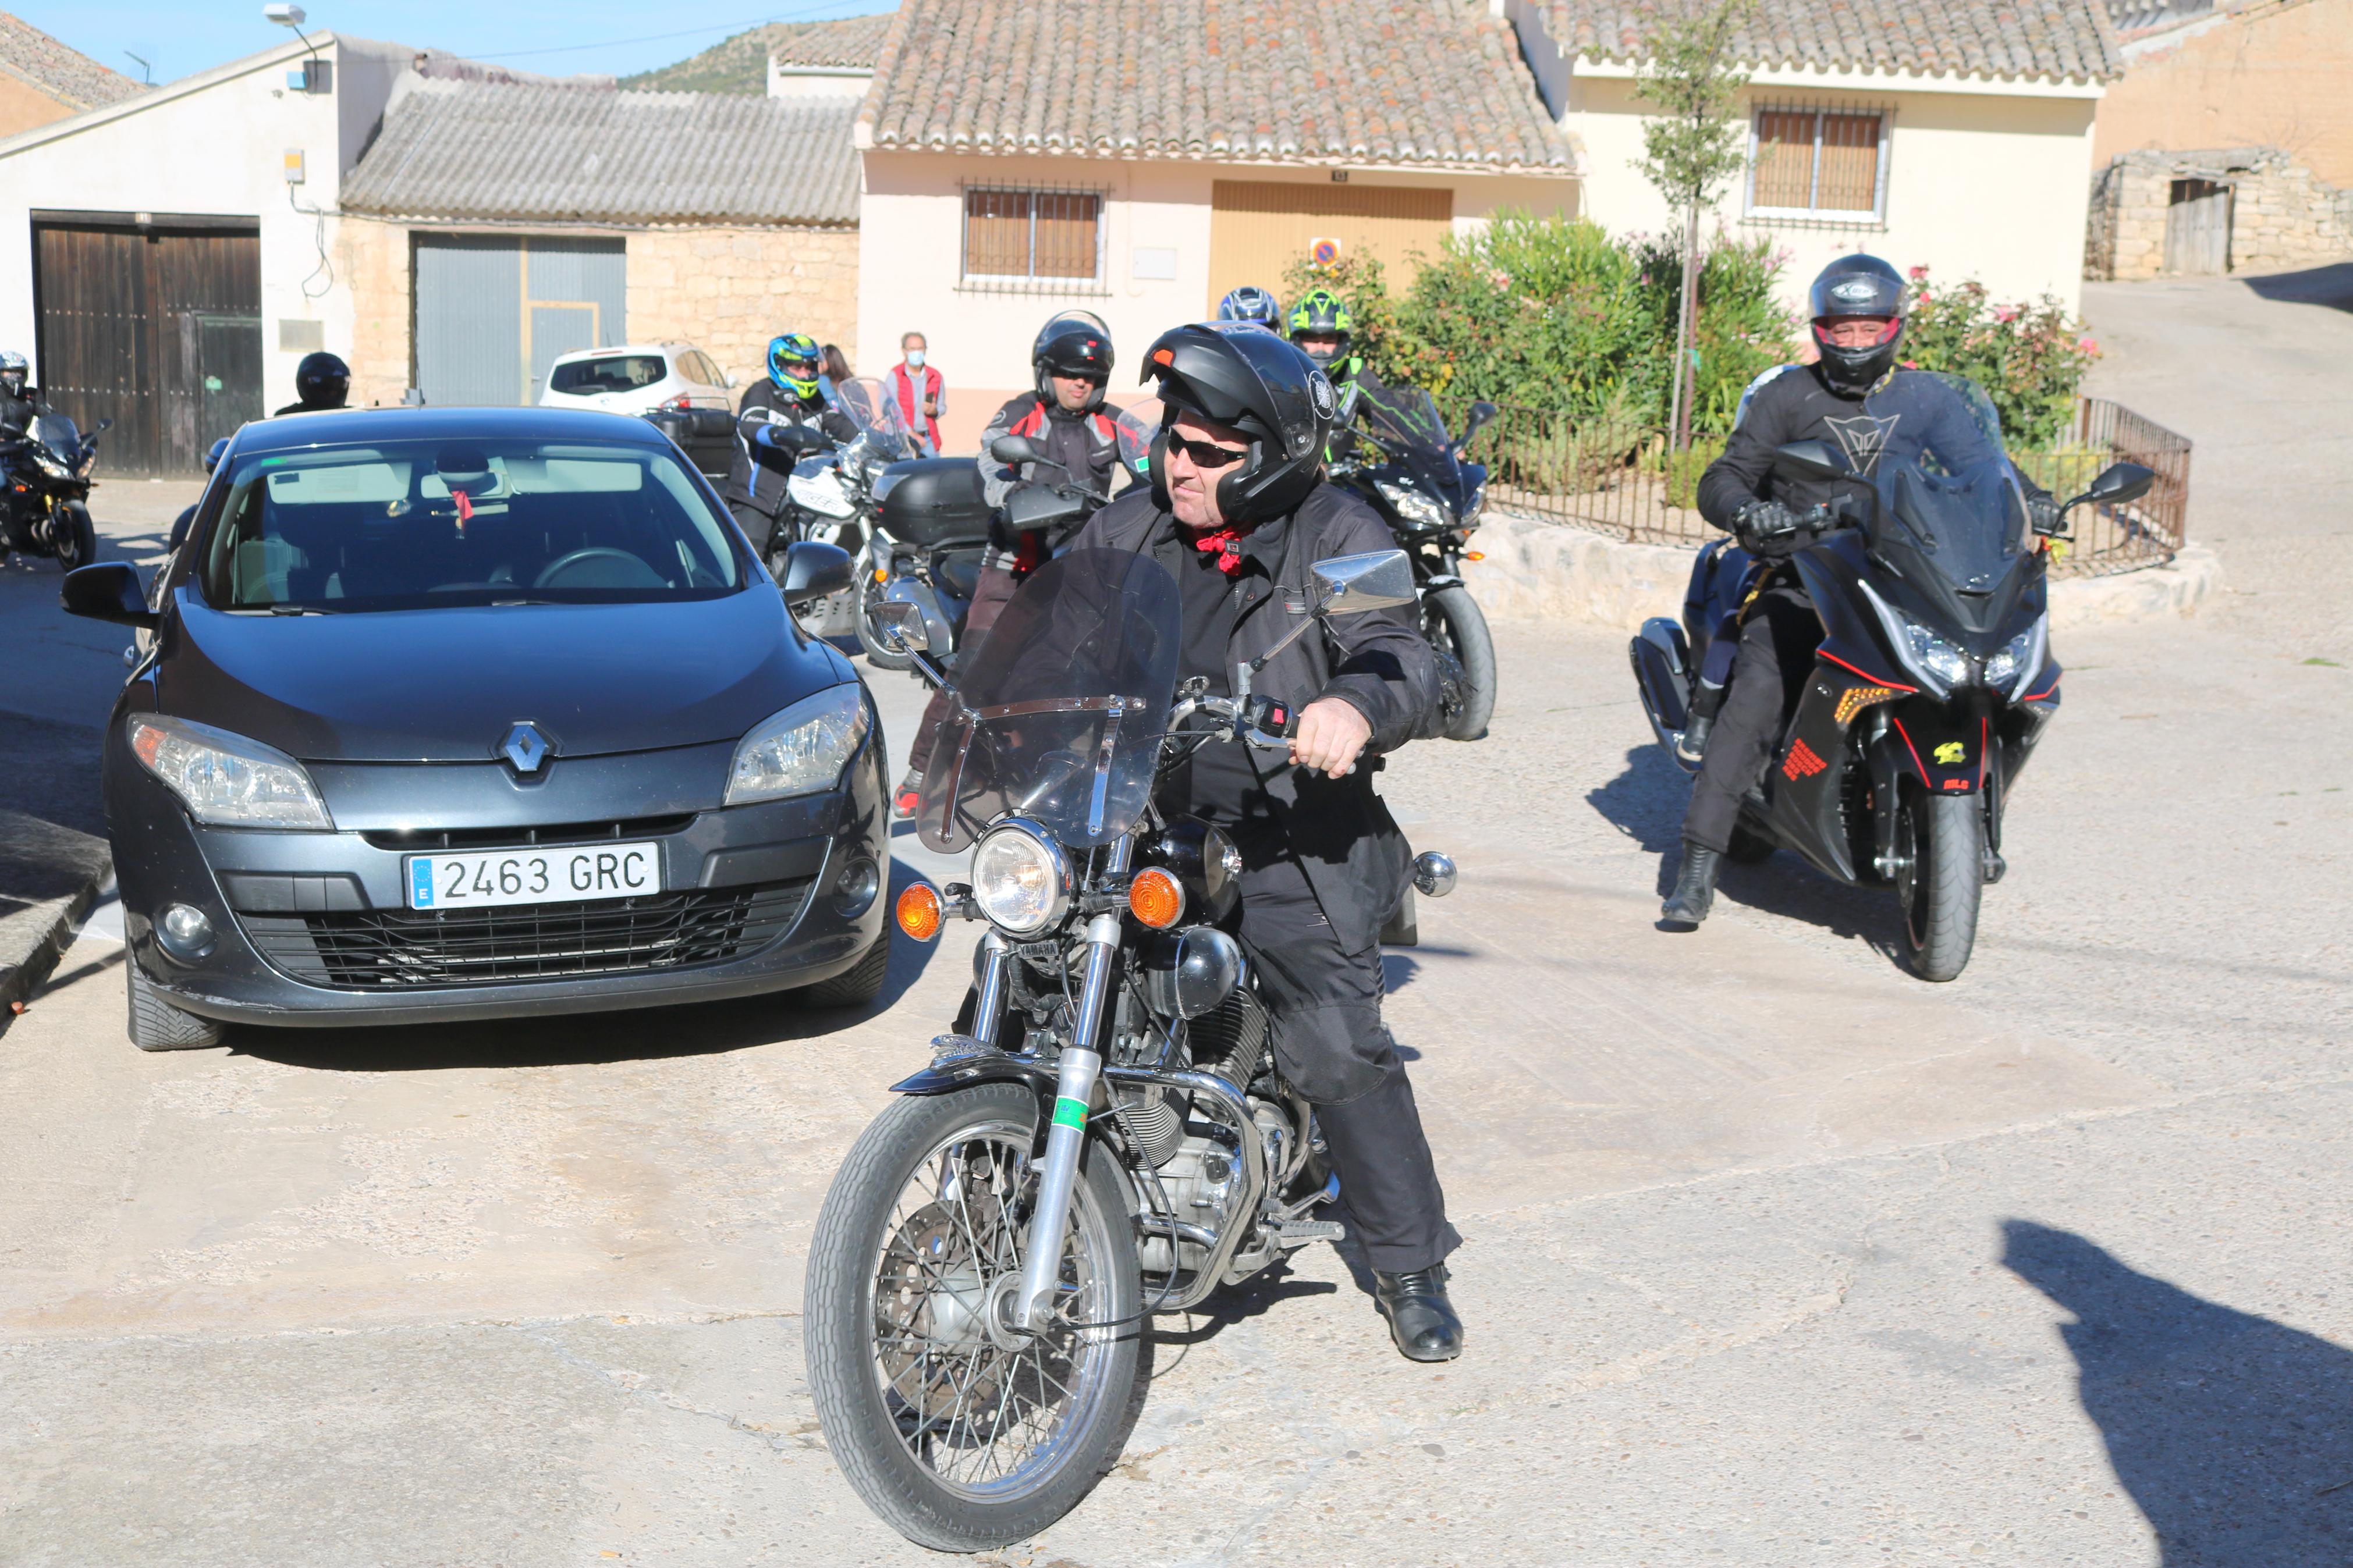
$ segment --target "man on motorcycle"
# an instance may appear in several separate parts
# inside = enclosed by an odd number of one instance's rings
[[[1099,497],[1108,496],[1118,462],[1116,425],[1103,406],[1108,377],[1115,361],[1112,344],[1102,324],[1087,315],[1071,314],[1050,318],[1033,344],[1034,389],[1005,403],[982,434],[979,461],[986,498],[991,508],[1002,509],[1013,491],[1032,484],[1077,486]],[[1050,555],[1055,542],[1032,531],[1018,532],[993,522],[991,542],[965,620],[963,647],[975,647],[1011,598],[1020,580]],[[946,698],[935,692],[918,726],[911,750],[910,769],[893,795],[893,815],[903,819],[915,813],[935,732],[948,713]],[[990,455],[994,441],[1008,435],[1023,436],[1044,460],[1008,468]]]
[[[54,413],[37,388],[29,384],[29,363],[20,352],[0,352],[0,436],[18,439],[28,430],[34,419]]]
[[[1277,331],[1282,315],[1279,301],[1271,292],[1257,286],[1245,285],[1230,290],[1220,300],[1216,319],[1219,321],[1255,322],[1271,331]]]
[[[1666,922],[1694,927],[1706,918],[1744,796],[1763,779],[1799,681],[1810,668],[1822,632],[1819,616],[1795,573],[1781,564],[1837,520],[1806,514],[1848,497],[1859,501],[1858,522],[1873,504],[1870,482],[1883,462],[1907,462],[1926,451],[1953,471],[2002,456],[1960,400],[1934,377],[1894,367],[1905,323],[1905,283],[1897,269],[1876,257],[1858,254],[1835,259],[1813,280],[1809,299],[1817,363],[1759,380],[1720,458],[1707,468],[1698,488],[1698,507],[1710,522],[1735,534],[1743,549],[1769,564],[1740,609],[1729,688],[1702,693],[1683,747],[1702,759],[1683,829],[1683,850],[1677,884],[1662,909]],[[1816,439],[1844,458],[1856,478],[1834,480],[1784,477],[1772,468],[1777,447]],[[2021,474],[2029,507],[2040,524],[2055,524],[2057,506],[2048,493]]]
[[[1355,1235],[1376,1274],[1377,1301],[1402,1353],[1417,1361],[1444,1361],[1461,1353],[1463,1329],[1447,1296],[1444,1260],[1457,1245],[1405,1069],[1381,1018],[1380,929],[1409,887],[1410,849],[1370,782],[1381,753],[1403,744],[1439,707],[1435,663],[1409,611],[1392,609],[1360,615],[1293,643],[1257,676],[1252,689],[1287,703],[1299,718],[1287,762],[1229,739],[1208,742],[1164,786],[1161,809],[1217,822],[1244,858],[1238,934],[1257,965],[1282,1077],[1314,1105]],[[1073,545],[1150,552],[1178,584],[1181,605],[1180,680],[1205,677],[1210,696],[1233,696],[1236,665],[1265,653],[1293,627],[1285,597],[1311,593],[1313,562],[1394,547],[1387,527],[1372,509],[1321,475],[1336,399],[1322,371],[1280,339],[1238,323],[1177,327],[1155,342],[1145,362],[1169,413],[1152,450],[1151,479],[1096,514]]]
[[[277,409],[273,418],[302,412],[345,408],[347,402],[351,373],[348,365],[338,355],[321,351],[308,353],[298,365],[296,379],[298,402]]]
[[[811,425],[837,442],[852,441],[859,433],[854,422],[826,402],[819,380],[822,349],[814,338],[804,332],[787,332],[772,339],[767,351],[768,376],[747,387],[741,401],[736,430],[736,449],[723,494],[731,510],[749,540],[764,558],[771,552],[776,516],[784,505],[792,464],[754,462],[754,450],[762,426],[772,425]]]

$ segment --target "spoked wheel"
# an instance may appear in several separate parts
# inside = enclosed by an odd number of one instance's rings
[[[1481,739],[1487,733],[1496,696],[1496,665],[1492,637],[1482,614],[1466,587],[1441,587],[1425,593],[1421,608],[1422,630],[1437,657],[1447,713],[1444,738],[1464,741]]]
[[[811,1246],[804,1330],[812,1394],[830,1448],[849,1482],[874,1511],[912,1541],[934,1549],[971,1552],[1033,1536],[1075,1506],[1116,1460],[1135,1415],[1143,1331],[1140,1276],[1130,1217],[1106,1154],[1091,1148],[1067,1226],[1054,1326],[1035,1338],[1005,1331],[1000,1305],[1018,1282],[1039,1174],[1031,1162],[1037,1097],[1025,1086],[991,1083],[946,1096],[897,1100],[860,1137],[828,1192]]]
[[[1976,795],[1939,795],[1909,793],[1895,823],[1895,888],[1904,914],[1903,956],[1915,973],[1931,982],[1952,981],[1965,969],[1972,951],[1985,875],[1982,804]]]
[[[53,547],[61,570],[69,572],[92,563],[97,555],[94,527],[87,507],[78,502],[67,501],[58,506],[52,517]]]

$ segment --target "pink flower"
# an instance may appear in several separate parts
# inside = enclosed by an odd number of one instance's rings
[[[2096,341],[2087,336],[2079,339],[2077,346],[2083,352],[2089,354],[2097,355],[2100,352]]]
[[[1901,368],[1908,370],[1916,370],[1920,368],[1916,361],[1900,361]]]
[[[1998,322],[2007,323],[2016,320],[2021,313],[2020,308],[2015,307],[1999,309],[1994,314]]]
[[[1913,267],[1909,269],[1908,276],[1915,281],[1924,279],[1927,276],[1929,269],[1926,265]]]
[[[1928,292],[1924,289],[1916,297],[1916,303],[1924,305],[1928,304],[1931,300],[1931,297]]]

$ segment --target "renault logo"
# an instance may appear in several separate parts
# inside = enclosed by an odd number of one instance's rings
[[[550,743],[532,722],[516,722],[508,732],[498,751],[521,774],[536,773],[552,751]]]

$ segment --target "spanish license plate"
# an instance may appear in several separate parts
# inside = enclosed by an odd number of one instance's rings
[[[659,846],[652,842],[639,842],[551,848],[516,849],[410,856],[406,860],[407,903],[417,910],[573,902],[655,894],[662,891]]]

